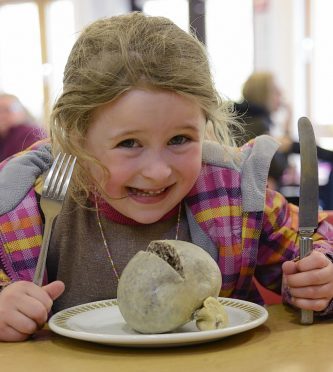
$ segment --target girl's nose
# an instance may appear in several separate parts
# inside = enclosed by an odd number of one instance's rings
[[[163,157],[163,156],[154,154],[156,155],[151,155],[146,158],[144,163],[142,167],[142,174],[144,177],[152,179],[158,181],[163,181],[167,179],[171,175],[172,171],[171,165],[170,165],[168,160]]]

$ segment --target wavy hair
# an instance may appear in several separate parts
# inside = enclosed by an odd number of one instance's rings
[[[87,197],[95,183],[83,165],[88,161],[99,163],[84,150],[84,141],[94,110],[101,106],[114,100],[125,92],[133,88],[142,86],[155,89],[165,89],[194,99],[205,113],[208,125],[212,129],[206,132],[222,143],[232,145],[231,125],[237,125],[233,119],[233,110],[230,102],[223,100],[215,88],[205,48],[195,36],[182,30],[167,18],[148,16],[138,12],[98,20],[84,29],[71,50],[64,72],[63,91],[54,105],[50,120],[50,131],[54,152],[61,151],[72,153],[78,157],[78,164],[74,179],[74,189]]]

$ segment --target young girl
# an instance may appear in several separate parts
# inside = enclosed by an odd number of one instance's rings
[[[65,69],[63,92],[56,103],[51,118],[51,146],[43,142],[5,162],[0,172],[0,277],[3,287],[0,297],[0,340],[19,341],[27,338],[46,322],[49,311],[55,312],[82,303],[116,297],[118,279],[130,258],[154,239],[179,239],[193,242],[209,252],[220,266],[223,283],[220,295],[264,303],[253,282],[254,277],[266,287],[281,293],[282,265],[285,278],[285,298],[298,307],[315,310],[320,314],[329,314],[333,290],[333,266],[329,258],[333,251],[329,241],[333,236],[333,228],[323,220],[314,236],[314,253],[298,262],[297,208],[288,204],[280,194],[265,188],[270,160],[278,145],[268,136],[260,137],[240,148],[233,147],[228,124],[233,122],[231,110],[215,91],[204,48],[194,37],[181,30],[168,19],[133,13],[96,21],[82,33],[74,46]],[[38,205],[41,175],[49,168],[52,161],[52,154],[61,151],[74,154],[78,159],[71,192],[54,226],[47,261],[47,277],[42,288],[31,283],[41,243],[43,217]],[[208,133],[220,142],[204,140]]]

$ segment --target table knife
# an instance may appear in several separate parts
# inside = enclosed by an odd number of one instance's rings
[[[300,185],[299,208],[299,225],[300,247],[300,260],[311,253],[313,246],[312,236],[318,225],[318,172],[317,149],[313,128],[309,118],[303,117],[298,120],[298,130],[300,146],[301,170]],[[313,311],[302,309],[300,322],[303,324],[313,324]]]

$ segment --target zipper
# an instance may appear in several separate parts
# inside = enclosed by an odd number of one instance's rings
[[[5,242],[0,232],[0,244],[1,242],[0,249],[0,261],[4,270],[6,275],[8,276],[11,281],[15,281],[15,274],[16,274],[12,267],[10,267],[7,263],[8,259],[7,261],[6,253],[4,251]]]

